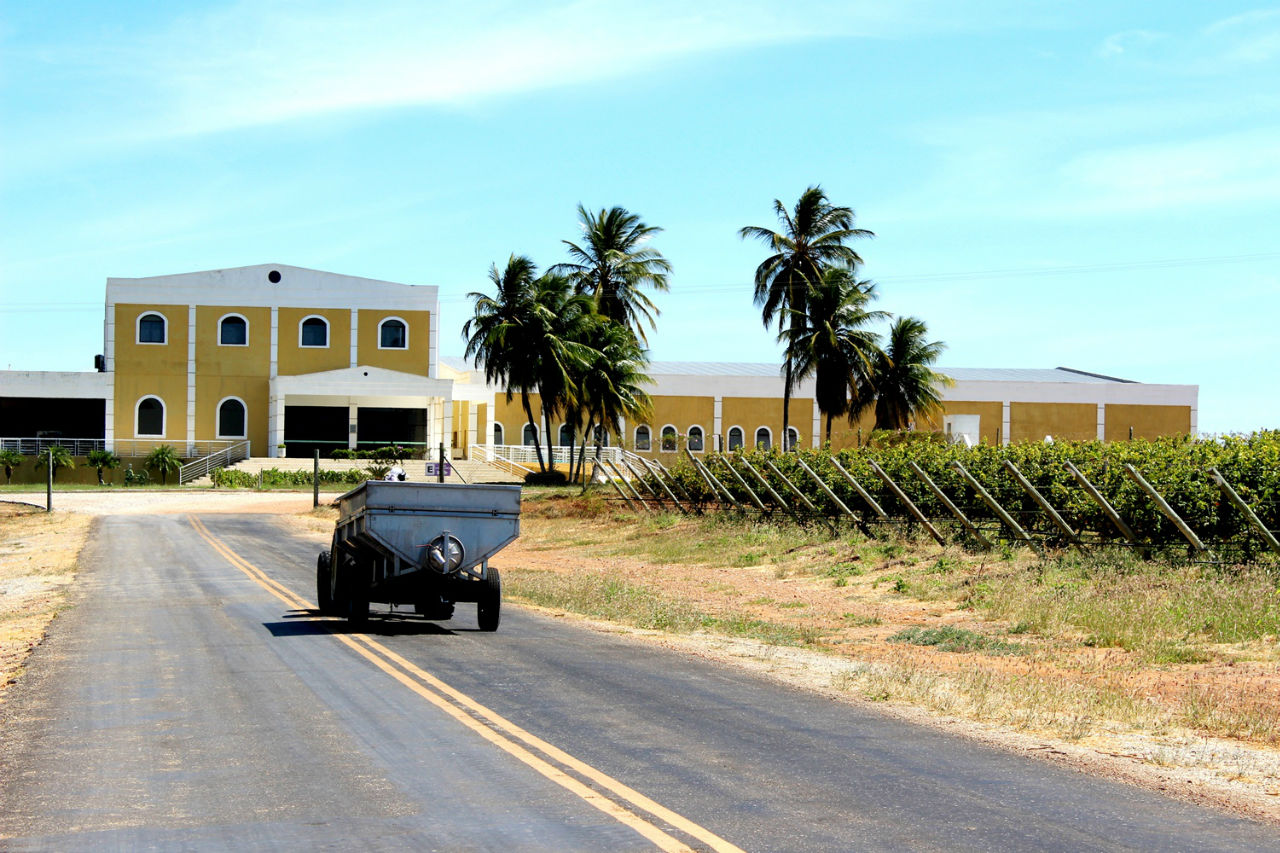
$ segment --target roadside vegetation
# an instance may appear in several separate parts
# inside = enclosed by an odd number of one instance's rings
[[[982,553],[938,545],[899,528],[877,531],[877,536],[721,514],[697,517],[632,513],[596,492],[583,496],[575,490],[526,490],[521,539],[502,562],[508,594],[516,599],[641,629],[757,642],[766,648],[795,647],[823,653],[831,674],[819,685],[871,700],[907,703],[951,715],[1084,742],[1137,734],[1158,738],[1213,737],[1280,747],[1280,694],[1273,683],[1280,656],[1280,566],[1267,556],[1238,566],[1144,561],[1134,554],[1008,548]]]

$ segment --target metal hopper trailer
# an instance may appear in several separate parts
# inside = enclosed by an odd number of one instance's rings
[[[476,602],[480,630],[496,631],[500,616],[501,582],[498,571],[488,566],[488,559],[518,537],[521,487],[510,485],[458,484],[369,481],[337,498],[339,513],[330,550],[320,552],[317,562],[317,588],[320,613],[345,617],[356,624],[368,619],[370,602],[412,606],[426,619],[450,620],[456,602]]]

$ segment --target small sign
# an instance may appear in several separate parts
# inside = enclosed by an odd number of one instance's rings
[[[440,463],[436,462],[427,462],[425,472],[427,476],[438,476],[439,472]],[[446,478],[452,474],[452,465],[448,462],[443,462],[443,471]]]

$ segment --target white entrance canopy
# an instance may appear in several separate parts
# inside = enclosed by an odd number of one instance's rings
[[[346,368],[306,374],[276,376],[271,380],[269,392],[269,446],[271,455],[279,455],[284,436],[285,406],[311,406],[346,407],[349,413],[350,437],[353,447],[359,408],[393,408],[425,410],[428,414],[428,444],[450,441],[452,429],[452,406],[453,380],[433,378],[369,366]]]

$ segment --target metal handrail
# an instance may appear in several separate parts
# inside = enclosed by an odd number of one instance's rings
[[[182,484],[210,474],[212,470],[226,467],[249,457],[250,442],[245,440],[238,442],[232,443],[227,447],[183,465],[179,469],[178,482]]]
[[[90,452],[105,450],[105,439],[93,438],[45,437],[0,437],[0,450],[11,450],[25,456],[37,456],[43,454],[51,447],[60,446],[64,448],[73,456],[87,456]]]

